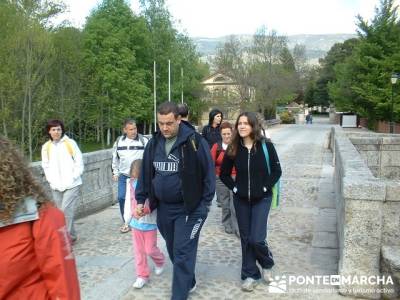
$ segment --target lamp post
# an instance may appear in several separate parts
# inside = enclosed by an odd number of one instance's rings
[[[392,86],[391,91],[391,109],[390,126],[390,133],[394,133],[394,123],[393,116],[394,104],[393,89],[395,84],[396,84],[399,77],[399,75],[395,73],[394,72],[391,76],[391,82]]]

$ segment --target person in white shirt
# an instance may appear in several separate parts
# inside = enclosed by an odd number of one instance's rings
[[[121,216],[124,223],[120,228],[120,233],[125,233],[129,231],[129,227],[124,220],[124,209],[126,189],[126,182],[129,177],[130,167],[133,161],[138,159],[142,159],[145,146],[146,146],[148,139],[142,135],[138,133],[136,121],[132,119],[126,119],[123,125],[123,135],[117,138],[113,146],[112,161],[113,180],[118,182],[118,194],[117,198],[119,203]]]
[[[41,151],[42,165],[46,179],[49,183],[54,201],[57,207],[64,212],[66,220],[67,228],[73,242],[77,241],[77,235],[74,226],[74,212],[75,206],[80,194],[80,187],[82,184],[81,174],[82,176],[84,168],[82,153],[74,140],[68,137],[65,133],[64,125],[62,121],[54,119],[47,122],[46,129],[49,139],[42,147]]]

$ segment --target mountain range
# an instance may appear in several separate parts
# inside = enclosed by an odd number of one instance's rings
[[[336,43],[341,43],[348,39],[357,37],[357,34],[299,34],[297,35],[293,35],[287,36],[288,40],[288,47],[292,50],[296,44],[300,44],[305,45],[307,59],[309,63],[314,64],[318,63],[319,58],[323,58],[332,46]],[[203,61],[210,61],[215,54],[218,47],[221,46],[228,40],[229,36],[215,38],[199,37],[192,38],[193,41],[197,48],[197,50],[200,54]],[[235,35],[241,40],[247,42],[250,44],[253,37],[252,35]]]

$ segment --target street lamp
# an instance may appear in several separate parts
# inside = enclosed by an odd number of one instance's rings
[[[391,76],[391,81],[392,85],[391,92],[391,109],[390,126],[390,133],[394,133],[394,125],[393,116],[394,104],[393,89],[395,84],[396,84],[399,77],[399,74],[393,73]]]

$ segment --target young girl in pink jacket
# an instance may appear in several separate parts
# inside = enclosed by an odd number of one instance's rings
[[[150,256],[155,265],[155,274],[160,275],[163,271],[165,260],[165,256],[160,250],[157,245],[157,239],[156,210],[150,211],[149,204],[146,200],[144,211],[145,215],[141,217],[137,216],[136,209],[137,203],[135,197],[135,191],[141,167],[142,159],[132,161],[130,172],[131,178],[127,179],[126,200],[125,199],[124,216],[125,221],[132,230],[132,236],[135,260],[137,278],[133,286],[140,289],[148,282],[150,274],[150,269],[147,260],[147,256]]]

